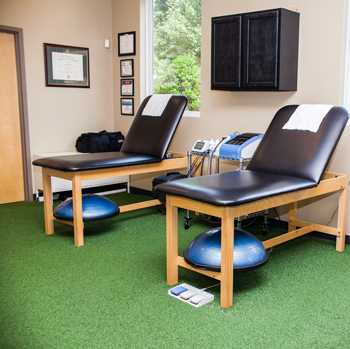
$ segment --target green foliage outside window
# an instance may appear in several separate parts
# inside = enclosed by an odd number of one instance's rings
[[[153,67],[155,78],[154,93],[164,93],[183,94],[187,96],[188,100],[187,110],[196,111],[200,111],[200,69],[201,47],[201,0],[153,0],[153,40],[154,44],[153,53]]]
[[[200,85],[201,81],[200,68],[189,55],[184,54],[174,59],[167,69],[162,75],[160,80],[154,87],[154,92],[160,94],[182,94],[186,96],[188,100],[187,110],[192,111],[198,111],[200,108]]]

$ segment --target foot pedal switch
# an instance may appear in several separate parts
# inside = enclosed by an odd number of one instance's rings
[[[182,301],[195,307],[199,307],[214,300],[214,296],[211,294],[197,288],[184,283],[173,288],[168,291],[168,295],[169,295]]]

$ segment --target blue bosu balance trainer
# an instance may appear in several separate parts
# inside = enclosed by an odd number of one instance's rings
[[[86,194],[82,196],[82,207],[83,221],[92,221],[105,219],[118,215],[120,210],[118,206],[112,201],[102,196],[93,194]],[[73,202],[71,197],[57,206],[54,212],[54,216],[56,219],[68,221],[73,221]]]
[[[199,269],[214,271],[220,271],[221,267],[221,228],[219,227],[207,231],[196,237],[191,243],[184,253],[184,260],[193,267]],[[234,271],[243,271],[257,268],[263,265],[268,261],[269,255],[260,240],[250,233],[242,229],[235,228],[234,235]]]

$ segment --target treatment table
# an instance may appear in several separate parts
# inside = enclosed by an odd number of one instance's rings
[[[348,120],[348,111],[340,107],[332,107],[323,118],[317,132],[298,129],[284,129],[285,125],[297,112],[298,105],[291,105],[278,110],[247,167],[246,170],[229,172],[199,177],[187,178],[160,184],[155,188],[158,192],[166,194],[167,275],[167,284],[172,285],[178,283],[178,265],[221,281],[220,302],[222,307],[227,308],[233,305],[233,267],[234,245],[234,222],[237,217],[283,205],[289,205],[289,221],[288,232],[280,236],[263,242],[265,249],[269,248],[314,231],[336,236],[336,251],[343,251],[345,246],[345,237],[349,175],[325,173],[330,160]],[[195,268],[185,262],[184,258],[178,255],[178,208],[190,210],[221,218],[221,268],[219,272]],[[338,218],[336,227],[302,221],[297,218],[298,203],[306,199],[317,198],[328,193],[338,193]]]
[[[51,177],[56,177],[72,181],[73,221],[60,221],[74,227],[74,242],[76,246],[84,245],[82,197],[81,181],[125,175],[143,174],[161,171],[164,172],[187,168],[187,156],[184,154],[168,153],[168,149],[185,109],[187,102],[187,97],[180,95],[165,96],[161,95],[153,95],[146,98],[141,105],[133,121],[120,152],[90,153],[84,153],[75,155],[46,157],[33,161],[33,165],[42,167],[45,223],[45,232],[49,235],[54,233],[54,220],[59,220],[54,217],[53,212],[51,182]],[[159,200],[148,200],[143,202],[119,207],[121,213],[137,209],[158,205],[163,202]]]

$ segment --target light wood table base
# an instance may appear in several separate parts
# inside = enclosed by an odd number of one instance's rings
[[[109,177],[157,172],[164,172],[187,168],[188,164],[187,156],[184,154],[174,154],[174,158],[170,159],[166,159],[157,163],[119,167],[107,169],[99,169],[83,171],[66,172],[42,167],[44,204],[45,232],[48,235],[54,234],[54,220],[58,221],[53,215],[53,199],[51,187],[51,177],[56,177],[72,181],[73,218],[73,222],[59,220],[60,222],[74,226],[74,245],[79,246],[84,245],[84,226],[82,212],[82,189],[81,182],[85,180],[89,180]],[[120,206],[120,213],[152,206],[158,205],[163,202],[159,200],[148,200],[135,204]]]
[[[197,272],[221,281],[220,298],[220,304],[224,309],[233,305],[233,253],[234,231],[234,219],[241,216],[283,205],[289,204],[289,231],[281,236],[262,242],[266,249],[296,238],[313,231],[317,231],[336,236],[336,250],[342,252],[345,247],[345,238],[348,186],[349,176],[345,175],[326,173],[323,179],[317,187],[309,189],[296,191],[291,193],[279,195],[233,207],[223,207],[215,206],[185,198],[168,195],[166,203],[167,257],[167,284],[174,285],[178,283],[178,267],[180,266]],[[221,272],[215,272],[196,269],[186,263],[182,257],[178,256],[178,208],[186,209],[221,218],[222,224],[221,229]],[[336,228],[297,220],[297,202],[303,200],[334,192],[338,192],[339,196],[338,219]]]

